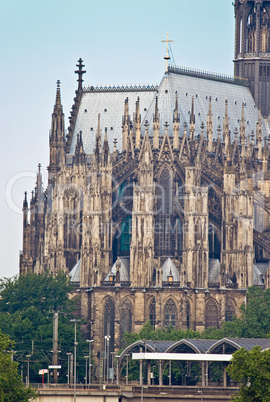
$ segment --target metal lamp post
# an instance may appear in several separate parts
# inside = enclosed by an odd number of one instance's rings
[[[67,383],[70,384],[70,360],[71,352],[67,353],[66,353],[68,357],[68,370],[67,379]]]
[[[90,386],[91,383],[91,343],[95,342],[93,341],[95,340],[87,340],[85,341],[89,343],[89,378],[88,382]]]
[[[86,359],[85,370],[85,386],[87,386],[87,359],[90,357],[88,355],[83,357]]]
[[[128,360],[129,354],[126,354],[127,359],[126,368],[126,385],[128,385]]]
[[[30,382],[29,375],[30,375],[29,372],[30,374],[29,365],[29,358],[31,357],[30,353],[29,355],[26,355],[27,359],[27,380],[26,387],[29,387]]]
[[[104,369],[104,382],[105,380],[108,384],[108,379],[109,355],[109,345],[110,335],[105,335],[104,338],[104,356],[105,360]],[[107,375],[107,379],[106,377]]]
[[[77,322],[78,322],[82,321],[78,319],[71,319],[70,322],[74,322],[74,402],[76,402],[76,380],[77,382],[76,375],[76,349],[78,342],[77,344],[76,337],[76,326]]]
[[[112,382],[113,384],[114,376],[114,356],[116,352],[112,351],[111,353],[112,359],[112,367],[111,365],[112,379],[111,378]]]

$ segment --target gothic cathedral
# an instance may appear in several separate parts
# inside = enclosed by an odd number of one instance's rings
[[[234,5],[236,29],[235,58],[235,75],[231,77],[168,65],[159,86],[83,86],[84,65],[81,59],[77,63],[78,86],[69,119],[69,128],[65,129],[59,81],[57,87],[49,140],[50,152],[47,190],[43,186],[40,165],[38,170],[36,186],[29,201],[26,193],[23,205],[23,249],[20,259],[20,274],[64,271],[68,274],[81,301],[81,316],[87,320],[87,336],[94,340],[95,351],[103,350],[104,335],[110,335],[110,349],[120,349],[122,335],[127,331],[138,331],[148,319],[155,329],[170,325],[176,328],[202,330],[211,326],[216,326],[238,314],[249,286],[269,287],[270,225],[270,133],[269,129],[270,97],[270,1],[256,0],[236,0]]]

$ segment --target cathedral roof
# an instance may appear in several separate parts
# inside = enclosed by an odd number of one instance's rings
[[[70,277],[70,281],[73,283],[80,283],[81,265],[81,259],[79,259],[79,260],[72,269],[69,274]]]
[[[220,281],[220,261],[217,259],[211,259],[210,257],[209,262],[209,282],[212,283],[219,283]]]
[[[112,275],[116,276],[116,269],[118,260],[119,260],[120,264],[120,281],[129,281],[129,259],[125,258],[120,258],[116,261],[115,261],[114,265],[113,265],[105,279],[105,281],[109,281],[109,276]]]
[[[163,282],[166,282],[168,277],[169,276],[173,276],[173,281],[175,282],[179,282],[179,272],[177,268],[171,259],[172,258],[168,258],[164,263],[162,267],[162,278]]]
[[[257,266],[253,264],[253,285],[259,286],[263,286],[264,284],[263,280],[262,279],[263,275],[261,271],[259,270]]]
[[[214,136],[216,136],[218,125],[222,127],[225,110],[225,100],[228,100],[228,110],[230,122],[230,129],[233,134],[235,127],[239,128],[243,102],[245,106],[245,117],[248,133],[256,129],[256,123],[258,119],[258,111],[248,86],[231,79],[225,79],[221,76],[199,73],[193,73],[187,69],[171,68],[168,73],[164,75],[158,88],[152,85],[145,86],[119,87],[92,87],[84,88],[75,126],[70,152],[74,155],[76,144],[76,134],[82,131],[84,150],[87,154],[92,154],[95,144],[95,137],[99,112],[101,116],[100,121],[103,142],[106,126],[108,130],[109,151],[113,151],[113,142],[116,137],[118,150],[122,151],[122,121],[125,99],[129,98],[129,114],[132,121],[136,100],[140,97],[140,110],[143,133],[146,119],[149,123],[149,132],[151,136],[154,110],[155,106],[155,97],[158,96],[158,104],[160,116],[160,135],[164,134],[164,124],[168,121],[168,134],[173,135],[173,113],[175,106],[175,97],[177,92],[180,117],[180,135],[183,135],[183,122],[189,122],[192,99],[194,95],[194,102],[196,130],[199,134],[201,122],[206,125],[210,96],[212,100],[212,108]],[[269,130],[267,121],[263,119],[263,130],[264,136],[268,134]]]

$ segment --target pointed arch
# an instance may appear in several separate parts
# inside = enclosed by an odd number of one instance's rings
[[[157,212],[163,214],[171,214],[172,212],[172,174],[169,168],[165,165],[160,172],[158,183],[158,187],[159,191],[158,194]]]
[[[214,327],[218,328],[219,324],[218,319],[218,305],[216,301],[212,298],[208,300],[205,307],[205,328]]]
[[[176,243],[175,238],[177,230],[176,221],[175,217],[173,214],[173,173],[167,164],[165,163],[161,169],[157,178],[158,182],[156,186],[157,209],[155,219],[155,252],[157,256],[171,256],[175,254],[175,247]]]
[[[107,335],[110,335],[110,351],[113,351],[114,349],[115,330],[114,326],[115,320],[115,305],[114,300],[110,297],[106,297],[104,301],[103,315],[104,319],[104,324],[103,337]]]
[[[122,338],[125,332],[132,332],[132,326],[133,328],[132,321],[133,311],[133,307],[132,303],[129,298],[125,298],[122,304],[121,309],[121,338]]]
[[[232,320],[235,315],[235,308],[234,303],[232,299],[228,299],[227,301],[226,299],[225,312],[225,321],[232,321]]]
[[[154,297],[152,297],[149,304],[149,319],[152,326],[155,330],[156,320],[156,301]]]
[[[175,328],[177,324],[177,309],[176,304],[172,298],[169,298],[166,302],[164,308],[164,326],[171,326]]]

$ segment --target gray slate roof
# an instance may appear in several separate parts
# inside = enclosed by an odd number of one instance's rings
[[[258,110],[248,87],[228,81],[214,79],[210,76],[206,76],[197,74],[193,76],[184,74],[182,70],[175,70],[164,75],[158,88],[153,87],[138,89],[133,87],[127,88],[120,88],[84,89],[79,109],[70,151],[71,155],[75,152],[76,140],[76,134],[82,131],[84,149],[87,154],[91,154],[94,148],[98,117],[99,112],[101,116],[102,141],[104,137],[105,126],[107,127],[110,151],[112,151],[114,137],[118,142],[117,147],[120,152],[122,148],[122,119],[125,99],[129,97],[129,113],[132,121],[135,110],[135,104],[138,97],[140,98],[140,109],[142,124],[142,130],[144,134],[144,124],[147,119],[150,125],[149,133],[151,136],[155,102],[155,98],[158,94],[159,102],[160,124],[160,135],[164,135],[164,125],[166,121],[169,125],[168,132],[172,136],[173,124],[173,111],[175,107],[175,97],[177,92],[178,96],[180,119],[180,137],[183,133],[183,122],[189,122],[192,98],[194,96],[196,126],[196,134],[200,134],[200,126],[203,121],[206,125],[209,103],[209,99],[211,95],[214,132],[214,137],[217,137],[217,129],[219,125],[223,126],[223,119],[225,111],[225,100],[228,99],[228,110],[230,121],[230,131],[234,132],[235,127],[239,128],[239,121],[241,117],[242,103],[245,103],[245,118],[247,125],[247,135],[256,129],[256,124],[258,117]],[[267,121],[263,119],[263,131],[265,137],[270,131]]]
[[[162,267],[162,279],[165,283],[168,279],[168,276],[172,275],[173,277],[173,281],[175,282],[179,282],[179,272],[177,268],[171,259],[172,258],[168,258],[164,263]]]
[[[129,259],[127,258],[119,258],[120,264],[120,281],[129,281]],[[116,276],[116,269],[117,261],[115,261],[114,265],[113,265],[105,279],[105,281],[109,281],[109,276],[112,275]]]
[[[81,259],[79,259],[79,260],[72,269],[69,274],[71,283],[80,283],[81,265]]]

